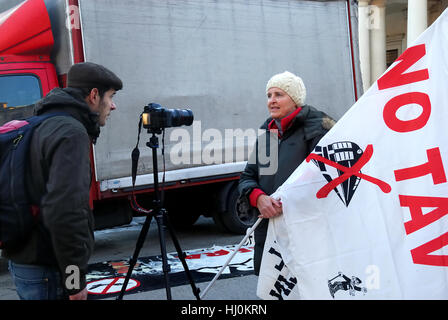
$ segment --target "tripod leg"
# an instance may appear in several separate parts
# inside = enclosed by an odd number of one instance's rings
[[[152,217],[149,213],[145,220],[144,224],[140,233],[137,241],[135,250],[133,255],[129,262],[129,268],[119,295],[116,300],[122,300],[131,275],[137,261],[139,254],[147,235]]]
[[[171,238],[175,246],[179,259],[180,259],[184,269],[188,278],[194,294],[197,300],[201,300],[199,295],[200,289],[196,287],[192,276],[190,272],[187,264],[185,260],[185,254],[182,250],[172,227],[169,221],[169,219],[165,219]]]
[[[157,222],[159,234],[159,240],[161,249],[162,261],[162,266],[165,279],[165,286],[166,290],[167,300],[172,300],[171,291],[169,281],[169,277],[170,267],[167,260],[167,256],[165,236],[165,218],[163,212],[164,209],[160,209],[156,216],[155,217]]]

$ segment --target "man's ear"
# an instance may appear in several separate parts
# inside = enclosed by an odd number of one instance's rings
[[[90,92],[86,99],[87,104],[89,105],[93,112],[94,111],[99,111],[95,109],[97,109],[99,105],[100,97],[99,92],[97,88],[93,88]]]

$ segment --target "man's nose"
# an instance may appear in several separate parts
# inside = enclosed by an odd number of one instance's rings
[[[115,110],[116,108],[116,104],[113,102],[112,101],[111,110]]]

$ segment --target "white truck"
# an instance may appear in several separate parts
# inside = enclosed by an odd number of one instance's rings
[[[307,88],[307,103],[325,111],[338,120],[362,93],[358,54],[357,3],[352,0],[311,1],[297,0],[235,0],[219,1],[197,0],[170,1],[166,0],[0,0],[0,17],[0,123],[32,114],[32,104],[56,86],[65,86],[67,71],[72,64],[84,61],[96,62],[113,70],[124,81],[124,88],[116,96],[117,109],[113,112],[96,145],[92,146],[92,163],[96,182],[91,193],[97,229],[128,223],[133,214],[128,202],[132,190],[130,153],[136,144],[139,118],[146,104],[153,102],[171,109],[190,108],[194,115],[193,125],[166,129],[164,140],[165,162],[162,162],[161,147],[158,151],[160,176],[165,172],[165,204],[173,224],[183,226],[192,225],[200,215],[212,216],[219,226],[230,232],[243,233],[258,217],[241,214],[236,207],[238,178],[244,167],[260,126],[268,116],[266,104],[265,86],[271,75],[288,70],[301,76]],[[141,154],[135,190],[139,202],[146,207],[151,205],[153,182],[151,149],[144,146],[150,136],[143,130],[140,143]]]

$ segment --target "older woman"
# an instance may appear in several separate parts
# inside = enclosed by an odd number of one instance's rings
[[[278,130],[278,140],[277,169],[275,173],[263,171],[263,165],[259,160],[259,155],[266,156],[261,143],[262,135],[258,138],[253,154],[240,178],[239,189],[241,196],[239,200],[249,202],[251,206],[258,209],[260,217],[267,218],[276,217],[282,213],[282,204],[278,201],[269,196],[282,184],[315,147],[318,142],[335,122],[323,112],[317,110],[311,106],[304,104],[306,96],[306,90],[301,78],[289,72],[285,71],[272,77],[268,82],[266,87],[267,99],[267,105],[270,116],[261,127],[267,131]],[[268,219],[263,219],[255,231],[254,267],[256,276],[259,274],[260,264],[267,232]],[[268,142],[262,145],[270,146]],[[271,160],[273,155],[268,155]]]

